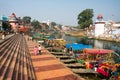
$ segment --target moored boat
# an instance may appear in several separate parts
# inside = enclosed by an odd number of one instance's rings
[[[105,78],[110,78],[110,77],[115,75],[111,74],[112,71],[113,73],[117,71],[118,71],[118,67],[120,70],[120,66],[119,67],[115,65],[117,64],[120,65],[120,64],[119,61],[116,61],[120,56],[116,54],[113,50],[103,49],[89,49],[85,48],[87,49],[83,49],[83,53],[79,55],[78,59],[80,59],[84,60],[84,64],[86,65],[86,68],[90,68],[94,70],[99,73],[99,74]],[[118,77],[120,74],[119,72],[117,75]]]

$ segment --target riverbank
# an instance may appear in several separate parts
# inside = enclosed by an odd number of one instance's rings
[[[85,31],[80,31],[82,32],[76,31],[69,31],[71,32],[67,32],[67,35],[78,37],[82,37],[86,36],[85,33]],[[120,44],[120,39],[112,38],[100,37],[87,37],[90,38],[100,40],[108,41],[115,42],[119,42]]]
[[[70,31],[66,33],[67,35],[79,37],[80,36],[81,37],[85,36],[85,31]]]
[[[120,42],[120,39],[108,38],[107,38],[103,37],[105,38],[95,37],[95,39],[100,40],[102,40],[114,42]]]

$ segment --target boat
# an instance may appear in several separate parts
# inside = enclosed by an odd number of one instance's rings
[[[113,53],[114,51],[113,50],[103,49],[89,49],[87,48],[83,50],[83,53],[88,54],[104,54]]]
[[[109,75],[109,71],[115,72],[114,71],[115,69],[119,67],[117,67],[116,68],[116,63],[117,65],[118,66],[118,64],[120,68],[120,63],[115,60],[118,59],[120,56],[117,55],[113,50],[103,49],[94,49],[90,48],[92,49],[85,48],[84,50],[83,48],[83,53],[79,55],[78,59],[81,59],[79,60],[83,59],[84,61],[84,65],[85,63],[86,68],[90,68],[93,69],[104,77],[111,77]]]

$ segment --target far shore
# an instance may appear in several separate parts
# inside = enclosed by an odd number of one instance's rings
[[[111,38],[101,37],[87,37],[90,38],[97,39],[98,40],[102,40],[115,42],[120,42],[120,39]],[[82,37],[86,36],[85,33],[85,31],[81,32],[68,32],[66,33],[72,36],[78,37]]]

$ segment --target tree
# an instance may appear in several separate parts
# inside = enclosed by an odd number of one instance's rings
[[[5,21],[2,23],[2,28],[6,31],[11,31],[11,24],[10,26],[9,22]]]
[[[58,28],[61,29],[62,29],[62,25],[61,24],[57,24]]]
[[[29,16],[24,16],[22,20],[25,25],[30,23],[31,21],[31,17]]]
[[[51,28],[52,28],[57,25],[55,22],[51,22]]]
[[[36,29],[40,29],[40,24],[38,20],[33,20],[31,23],[32,26]]]
[[[93,20],[92,19],[94,15],[93,14],[93,9],[86,9],[82,11],[78,16],[78,20],[79,28],[83,29],[89,27],[90,24],[93,24]]]

